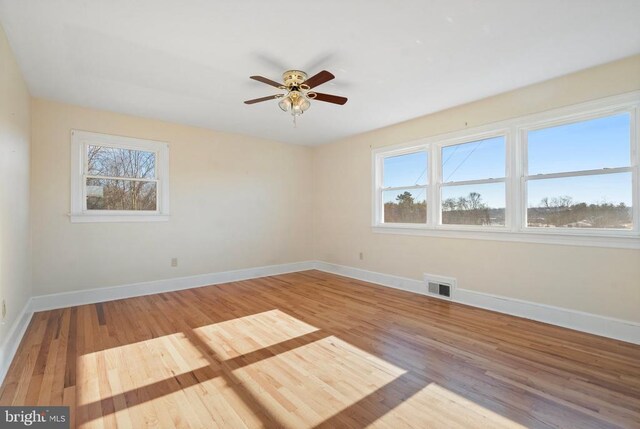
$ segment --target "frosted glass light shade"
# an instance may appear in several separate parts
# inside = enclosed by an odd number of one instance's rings
[[[310,106],[310,102],[301,92],[297,91],[292,91],[278,103],[279,107],[284,111],[289,112],[294,116],[298,116],[305,112]]]
[[[284,97],[278,104],[281,109],[286,112],[288,112],[291,108],[292,104],[291,99],[287,96],[288,97]]]

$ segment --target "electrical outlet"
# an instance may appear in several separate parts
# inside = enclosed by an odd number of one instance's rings
[[[364,255],[363,252],[360,252],[359,255],[359,259],[362,260],[364,259]]]
[[[171,259],[171,267],[177,267],[178,265],[178,258],[175,258],[175,257]]]

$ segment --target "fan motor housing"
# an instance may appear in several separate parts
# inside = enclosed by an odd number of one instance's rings
[[[305,72],[298,70],[289,70],[285,72],[282,75],[285,86],[290,87],[294,86],[298,87],[307,80],[307,75]]]

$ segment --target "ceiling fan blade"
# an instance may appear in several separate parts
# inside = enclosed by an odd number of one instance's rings
[[[336,104],[343,105],[349,100],[345,97],[315,92],[316,96],[313,100],[317,100]]]
[[[251,79],[270,85],[279,88],[281,88],[285,86],[282,84],[269,79],[261,76],[250,76]]]
[[[278,94],[276,95],[275,95],[259,98],[245,101],[244,103],[247,104],[253,104],[261,102],[278,98],[282,97],[282,94]]]
[[[308,88],[314,88],[335,78],[333,74],[325,70],[323,70],[305,81],[304,83],[310,87]]]

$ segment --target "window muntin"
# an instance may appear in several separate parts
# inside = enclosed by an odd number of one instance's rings
[[[562,125],[535,129],[527,132],[527,166],[529,173],[524,176],[527,195],[525,228],[597,229],[633,230],[633,178],[631,164],[631,116],[628,111],[574,122]]]
[[[71,222],[136,221],[145,221],[168,220],[168,147],[167,143],[72,130],[72,160],[71,183],[72,187],[71,210]]]
[[[427,203],[429,174],[428,155],[424,149],[405,151],[401,153],[392,153],[381,159],[381,185],[377,191],[381,207],[379,214],[379,222],[387,224],[426,224],[428,219]]]
[[[480,227],[493,226],[502,227],[506,225],[506,137],[501,135],[455,144],[442,146],[440,155],[441,165],[441,180],[440,220],[442,225],[470,225]]]

